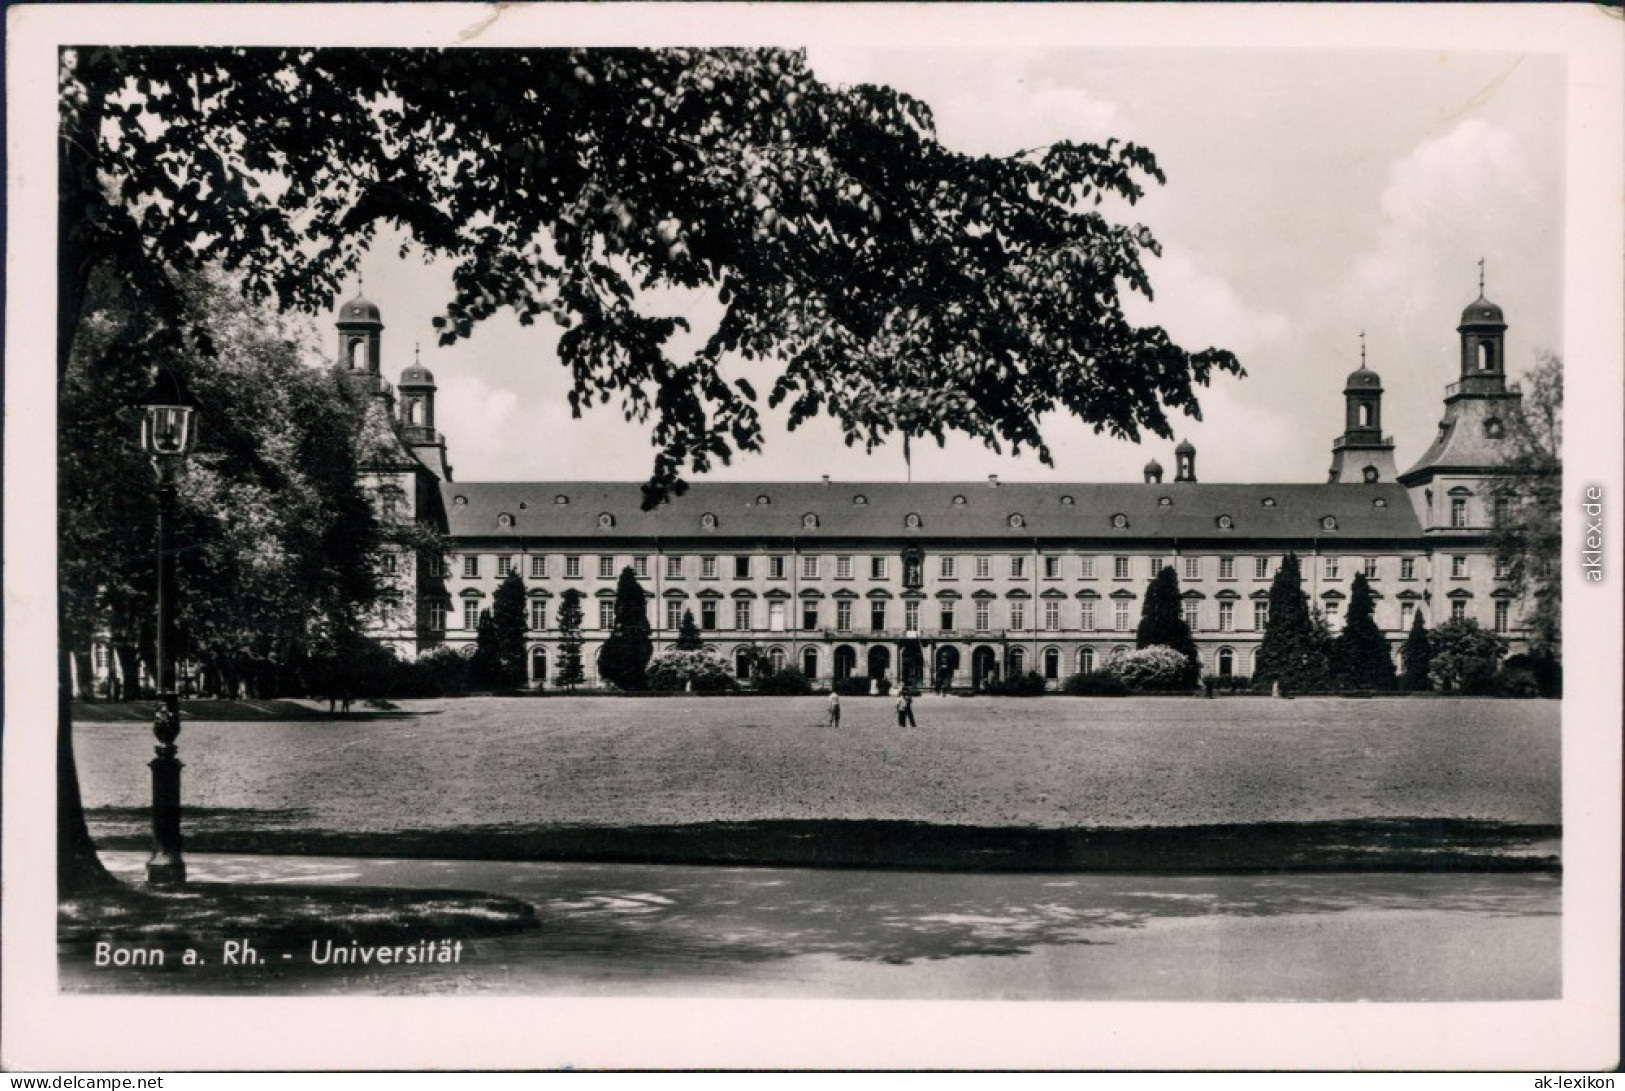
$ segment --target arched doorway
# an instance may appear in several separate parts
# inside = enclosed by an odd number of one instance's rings
[[[810,680],[816,680],[818,676],[818,653],[816,648],[809,647],[802,650],[801,661],[801,671]]]
[[[1046,681],[1058,681],[1060,672],[1060,650],[1052,647],[1046,649],[1043,653],[1043,674]]]
[[[780,672],[784,669],[786,661],[786,653],[781,647],[774,647],[769,650],[768,657],[771,671],[776,674]]]
[[[745,680],[750,677],[752,666],[756,657],[755,649],[748,647],[739,647],[735,653],[735,659],[736,679]]]
[[[1217,659],[1218,676],[1223,677],[1231,677],[1234,673],[1235,654],[1231,648],[1226,647],[1219,650]]]
[[[988,682],[998,679],[997,655],[992,648],[984,645],[976,648],[972,655],[972,689],[982,689]]]
[[[547,654],[545,648],[537,647],[531,652],[531,681],[539,685],[545,683],[547,675]]]
[[[843,681],[852,677],[855,672],[856,664],[856,652],[850,645],[842,645],[835,648],[833,663],[833,675],[835,681]]]
[[[1019,647],[1010,647],[1007,657],[1008,669],[1008,676],[1014,678],[1025,673],[1026,665],[1024,648]]]
[[[1084,647],[1078,651],[1078,673],[1083,674],[1093,673],[1095,667],[1095,653],[1093,647]]]
[[[885,678],[891,666],[891,656],[890,649],[884,645],[877,645],[870,648],[867,658],[868,678]]]
[[[911,640],[902,644],[900,651],[900,671],[902,680],[906,685],[920,686],[924,675],[924,661],[923,652],[918,641]]]
[[[959,669],[961,660],[959,650],[952,645],[939,647],[936,656],[936,682],[939,689],[946,690],[952,686],[955,675]]]

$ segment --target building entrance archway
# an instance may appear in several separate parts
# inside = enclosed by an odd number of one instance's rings
[[[984,645],[976,648],[972,655],[972,689],[980,690],[989,682],[997,679],[998,675],[997,656],[993,648]]]
[[[901,679],[905,685],[918,687],[924,679],[924,655],[919,643],[911,640],[902,644],[900,651],[900,671]]]
[[[891,666],[891,653],[889,647],[882,645],[877,645],[870,648],[867,657],[868,677],[873,678],[885,678]]]
[[[959,650],[952,645],[939,647],[935,656],[936,685],[941,690],[945,690],[953,685],[954,676],[959,671],[961,660]]]
[[[855,650],[850,645],[841,645],[835,649],[833,663],[833,676],[835,681],[843,681],[852,677],[855,672],[857,658]]]

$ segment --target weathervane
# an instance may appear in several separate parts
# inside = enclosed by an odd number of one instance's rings
[[[1362,328],[1358,335],[1360,340],[1361,364],[1362,369],[1366,366],[1366,333]]]
[[[1480,281],[1480,297],[1484,297],[1485,285],[1485,260],[1482,256],[1478,263],[1480,270],[1479,283]]]

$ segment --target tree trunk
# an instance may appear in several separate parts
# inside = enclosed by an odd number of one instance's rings
[[[58,655],[57,786],[57,883],[59,899],[114,887],[118,884],[100,861],[86,823],[78,781],[72,741],[70,654],[62,650]]]

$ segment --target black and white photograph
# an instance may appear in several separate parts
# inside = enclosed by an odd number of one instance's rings
[[[664,5],[13,6],[9,79],[5,847],[7,1068],[1610,1068],[1619,1062],[1621,320],[1620,21],[1600,8]],[[230,1032],[238,1004],[269,1014],[256,1035]]]

